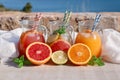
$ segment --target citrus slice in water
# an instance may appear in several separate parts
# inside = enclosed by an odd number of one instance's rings
[[[50,44],[55,41],[59,38],[59,33],[55,33],[49,36],[47,41],[48,43],[49,44]]]
[[[52,61],[56,64],[65,64],[68,60],[67,54],[63,51],[55,51],[52,55],[51,57]]]
[[[26,56],[31,63],[38,65],[43,64],[49,61],[50,59],[50,55],[51,57],[52,52],[51,48],[46,44],[41,42],[34,42],[32,43],[27,47],[26,52]]]
[[[92,55],[91,51],[87,45],[80,43],[76,43],[78,44],[75,44],[72,46],[71,47],[68,51],[68,57],[70,61],[74,64],[79,65],[84,65],[88,63],[92,56]]]

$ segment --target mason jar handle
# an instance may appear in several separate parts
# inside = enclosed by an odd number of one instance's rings
[[[102,37],[103,33],[103,29],[102,28],[98,29],[97,33],[98,32]]]
[[[48,35],[48,31],[46,27],[47,26],[42,25],[38,28],[41,30],[42,30],[45,41],[46,43],[47,41]]]
[[[26,26],[27,28],[29,21],[27,20],[21,20],[20,22],[22,30],[22,32],[23,32],[27,31],[25,29]]]
[[[71,41],[71,44],[74,44],[75,36],[75,34],[73,26],[69,25],[69,33]]]

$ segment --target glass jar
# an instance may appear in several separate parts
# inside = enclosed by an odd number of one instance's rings
[[[49,34],[50,32],[49,36],[53,35],[55,32],[61,29],[62,29],[62,32],[58,33],[60,34],[58,39],[63,39],[67,41],[71,44],[73,44],[74,35],[74,31],[73,27],[69,24],[66,24],[61,21],[55,20],[53,21],[49,21],[49,26],[50,24],[49,29]]]
[[[96,30],[92,31],[92,26],[89,24],[85,24],[85,21],[78,21],[78,27],[79,25],[78,29],[78,33],[76,38],[75,43],[81,43],[85,44],[89,47],[91,51],[94,56],[99,57],[101,54],[101,50],[102,46],[100,34],[98,33],[98,29],[94,29]]]
[[[23,20],[22,19],[21,24],[23,31],[21,35],[19,40],[18,47],[20,55],[18,56],[20,56],[24,55],[26,58],[25,52],[28,45],[34,42],[41,42],[45,43],[47,39],[47,31],[46,27],[40,24],[40,21],[37,21],[33,20],[35,21],[29,20]]]

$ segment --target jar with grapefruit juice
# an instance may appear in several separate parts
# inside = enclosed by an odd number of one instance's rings
[[[20,37],[18,45],[19,55],[20,56],[24,55],[26,58],[25,52],[28,45],[34,42],[41,42],[45,43],[47,39],[47,30],[45,26],[40,25],[40,20],[39,20],[41,16],[40,15],[36,15],[34,18],[34,20],[22,20],[21,23],[22,29],[23,31]]]
[[[78,33],[75,40],[75,43],[81,43],[85,44],[89,47],[91,51],[94,56],[99,57],[101,54],[101,48],[102,46],[100,34],[99,34],[97,29],[96,28],[93,32],[92,30],[92,26],[89,25],[91,24],[87,24],[87,26],[86,27],[85,21],[78,21],[78,27],[79,25],[78,30],[79,32]]]

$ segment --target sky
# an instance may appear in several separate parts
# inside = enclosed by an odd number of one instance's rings
[[[28,2],[30,2],[32,5],[33,6],[32,11],[37,12],[37,11],[52,12],[63,12],[67,9],[72,11],[75,12],[120,12],[120,0],[0,0],[0,3],[4,5],[8,8],[17,9],[19,10],[23,8],[24,5]]]

